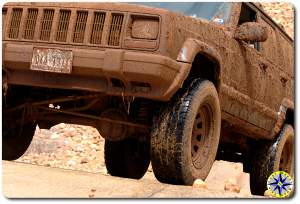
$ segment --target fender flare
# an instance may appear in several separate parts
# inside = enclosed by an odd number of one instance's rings
[[[201,53],[210,59],[215,63],[216,63],[218,68],[217,72],[217,81],[220,82],[221,81],[220,73],[221,67],[221,57],[219,53],[211,46],[203,42],[196,39],[191,38],[187,38],[184,42],[180,50],[176,59],[176,61],[180,63],[181,64],[181,68],[179,71],[179,73],[164,95],[165,98],[169,98],[180,88],[181,88],[184,82],[187,78],[188,77],[192,67],[192,64],[197,54]],[[219,89],[220,83],[219,83],[217,85],[217,89],[219,92]]]
[[[192,64],[197,54],[201,53],[213,61],[217,68],[217,81],[220,81],[221,77],[220,75],[220,71],[222,67],[222,61],[221,56],[216,49],[206,43],[203,42],[192,38],[188,38],[184,43],[181,49],[180,50],[176,60],[180,62]],[[191,70],[190,68],[189,73]]]
[[[286,115],[288,110],[292,110],[290,111],[294,112],[294,102],[291,100],[287,98],[285,98],[283,99],[278,112],[277,113],[277,121],[276,121],[271,133],[273,139],[278,133],[279,133],[284,124],[286,120]]]
[[[192,63],[194,59],[197,54],[201,53],[205,55],[213,60],[219,64],[220,67],[221,65],[221,57],[219,53],[211,46],[206,43],[200,41],[195,39],[189,38],[184,42],[184,43],[177,57],[177,61],[188,63]]]

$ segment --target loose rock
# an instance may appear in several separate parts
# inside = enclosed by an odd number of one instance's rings
[[[54,132],[51,136],[51,139],[56,139],[60,137],[60,135]]]
[[[193,184],[193,186],[194,188],[207,189],[207,185],[204,181],[200,179],[196,179]]]
[[[70,166],[75,166],[76,164],[76,162],[72,160],[70,160],[66,163]]]
[[[239,193],[240,191],[240,187],[237,182],[236,179],[230,178],[226,181],[225,180],[224,189],[225,191],[229,191]]]
[[[88,159],[87,158],[83,158],[80,163],[83,164],[88,163]]]

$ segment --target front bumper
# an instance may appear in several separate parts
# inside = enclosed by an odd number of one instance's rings
[[[175,92],[180,88],[190,69],[190,64],[178,62],[170,58],[161,55],[141,52],[137,52],[119,49],[95,49],[84,47],[68,47],[67,49],[73,52],[72,74],[62,74],[37,71],[30,70],[33,47],[38,47],[64,49],[60,46],[52,45],[35,45],[24,43],[19,43],[3,42],[3,68],[6,72],[7,80],[9,84],[33,86],[64,89],[72,89],[92,91],[105,93],[109,95],[117,95],[141,97],[157,100],[165,101],[170,99]]]

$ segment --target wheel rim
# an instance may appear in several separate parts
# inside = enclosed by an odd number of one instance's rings
[[[291,141],[287,141],[284,146],[282,152],[280,159],[279,168],[280,171],[284,171],[288,173],[290,173],[291,172],[292,160],[293,159],[292,143]]]
[[[192,162],[194,167],[198,169],[202,168],[203,166],[206,162],[208,158],[208,156],[210,152],[210,137],[213,132],[212,128],[212,124],[213,116],[210,106],[207,104],[205,104],[200,106],[197,113],[194,121],[192,135],[191,144],[191,148]]]

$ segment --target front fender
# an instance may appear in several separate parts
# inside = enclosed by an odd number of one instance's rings
[[[212,47],[205,43],[195,39],[189,38],[184,42],[184,43],[177,57],[177,61],[183,62],[186,63],[192,63],[196,55],[199,53],[206,55],[208,57],[213,59],[219,66],[222,64],[221,61],[221,57],[219,53]]]

